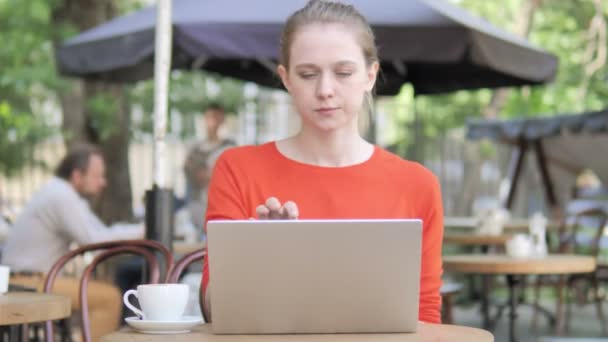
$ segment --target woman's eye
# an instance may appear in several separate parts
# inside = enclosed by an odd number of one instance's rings
[[[316,73],[304,73],[300,74],[300,77],[304,79],[311,79],[315,77],[316,75]]]
[[[341,71],[336,73],[338,77],[344,78],[348,77],[352,75],[352,72],[348,71]]]

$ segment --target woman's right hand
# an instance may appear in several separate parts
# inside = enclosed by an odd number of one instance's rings
[[[299,211],[297,205],[292,201],[288,201],[283,204],[275,197],[269,197],[264,204],[259,205],[256,209],[257,219],[266,220],[275,220],[273,219],[282,220],[297,219],[299,215]]]

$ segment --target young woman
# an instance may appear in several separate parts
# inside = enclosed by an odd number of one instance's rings
[[[404,160],[364,140],[358,131],[358,117],[369,105],[379,67],[373,33],[365,18],[351,6],[340,3],[321,0],[312,0],[287,20],[281,41],[281,62],[277,72],[291,96],[302,122],[300,131],[292,137],[258,146],[248,146],[229,149],[220,156],[214,169],[210,185],[206,220],[229,219],[367,219],[422,218],[423,232],[419,320],[427,322],[440,322],[440,292],[442,268],[441,255],[443,228],[443,214],[439,184],[435,176],[421,165]],[[206,262],[203,269],[203,297],[210,278]]]

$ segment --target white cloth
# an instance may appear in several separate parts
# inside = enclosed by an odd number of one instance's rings
[[[5,240],[8,234],[9,230],[9,225],[7,221],[2,217],[0,215],[0,244]]]
[[[184,315],[202,317],[199,301],[201,280],[202,278],[202,273],[188,273],[181,279],[180,283],[189,285],[190,294],[188,300],[187,306],[185,310]]]
[[[10,266],[12,271],[24,271],[47,272],[57,259],[68,252],[71,243],[75,242],[79,245],[115,240],[143,238],[144,230],[141,225],[125,224],[114,225],[110,228],[104,225],[91,209],[88,202],[77,193],[70,183],[60,178],[55,177],[34,194],[32,198],[18,217],[9,232],[4,249],[1,263]]]

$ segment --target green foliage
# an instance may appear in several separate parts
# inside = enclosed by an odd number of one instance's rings
[[[169,112],[181,114],[187,124],[182,125],[181,137],[191,137],[195,134],[194,117],[202,113],[209,103],[218,103],[226,108],[227,114],[236,114],[244,103],[243,90],[244,82],[228,78],[224,78],[199,70],[192,71],[173,71],[171,75],[169,98]],[[151,132],[153,128],[154,90],[153,79],[137,83],[130,92],[130,102],[136,107],[141,108],[145,115],[139,120],[135,120],[133,129],[137,132]],[[172,120],[168,120],[169,126]]]
[[[0,132],[4,132],[0,136],[0,167],[0,173],[10,176],[18,172],[23,165],[36,162],[33,157],[33,148],[35,144],[45,137],[48,133],[45,127],[27,113],[15,113],[8,102],[0,101]]]
[[[118,1],[114,3],[117,7],[119,13],[129,13],[143,8],[151,5],[154,2],[143,0],[132,0],[128,1]]]
[[[544,115],[553,115],[598,110],[608,107],[608,67],[604,66],[589,79],[588,86],[585,82],[585,51],[589,45],[587,34],[590,22],[595,13],[594,0],[579,0],[575,1],[541,1],[542,5],[536,11],[528,39],[536,46],[556,55],[559,59],[559,69],[555,80],[551,83],[541,86],[511,88],[507,101],[499,114],[499,118],[529,117]],[[491,98],[492,90],[461,91],[450,94],[435,96],[423,96],[416,99],[416,106],[425,136],[432,138],[442,134],[449,129],[463,126],[468,119],[481,117],[483,110],[488,104]],[[521,15],[520,11],[524,3],[532,0],[506,0],[498,1],[476,0],[452,0],[450,1],[485,19],[503,30],[514,32]],[[411,128],[402,130],[397,140],[403,143],[413,143],[413,110],[407,116],[398,115],[399,125]],[[602,1],[603,15],[608,22],[608,1]],[[411,97],[411,87],[405,86],[400,97]]]
[[[119,110],[117,101],[109,94],[100,93],[87,99],[85,106],[87,112],[91,120],[92,127],[98,132],[101,140],[108,138],[118,128],[116,127],[115,114]]]
[[[556,55],[559,59],[559,68],[555,81],[545,86],[513,88],[505,107],[500,115],[505,118],[527,116],[550,115],[596,110],[608,107],[608,85],[605,81],[608,77],[608,69],[606,65],[592,76],[587,93],[583,92],[584,85],[585,51],[588,46],[587,32],[591,20],[595,14],[594,0],[578,0],[576,1],[544,1],[535,13],[529,39],[533,44]],[[461,6],[476,14],[481,16],[493,24],[505,30],[514,32],[519,10],[527,0],[484,1],[480,0],[462,0],[456,2]],[[608,1],[602,1],[603,15],[608,22]],[[470,112],[468,116],[479,116],[480,112]]]
[[[3,44],[0,53],[0,172],[6,175],[13,175],[25,165],[33,163],[32,149],[35,143],[47,137],[51,132],[47,126],[43,113],[34,108],[42,108],[53,96],[53,90],[62,86],[53,66],[53,48],[49,37],[51,30],[50,25],[51,2],[44,0],[17,1],[13,0],[0,0],[0,40]]]

